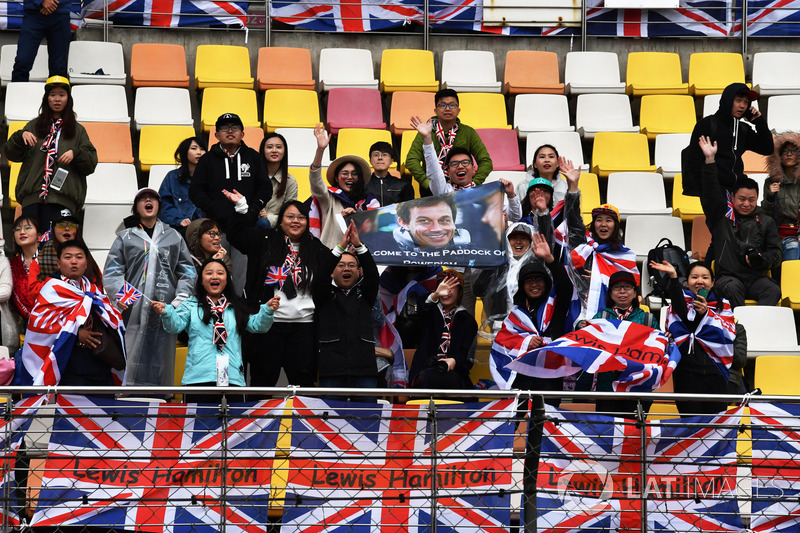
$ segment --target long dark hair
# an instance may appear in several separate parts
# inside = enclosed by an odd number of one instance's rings
[[[199,145],[197,146],[204,147],[202,142],[197,136],[192,136],[182,141],[178,146],[174,154],[175,161],[180,165],[180,172],[178,177],[179,183],[186,183],[190,178],[188,166],[188,151],[193,141]]]
[[[35,217],[25,215],[21,215],[15,219],[12,226],[12,230],[15,235],[17,231],[14,231],[17,227],[27,222],[36,229],[37,235],[41,233],[39,223]],[[12,238],[13,244],[13,249],[16,254],[22,254],[23,252],[22,248],[18,245],[15,238]]]
[[[278,214],[277,224],[271,231],[267,246],[267,266],[282,266],[288,253],[286,241],[286,236],[280,225],[286,210],[293,206],[298,209],[300,213],[308,217],[309,211],[307,205],[295,200],[283,204]],[[318,248],[314,245],[315,237],[310,233],[309,225],[299,239],[299,255],[303,281],[302,285],[307,286],[310,282],[311,275],[316,269],[318,262],[317,254]]]
[[[35,135],[40,138],[44,138],[49,134],[53,120],[52,111],[49,106],[48,97],[51,91],[59,87],[63,88],[63,86],[56,86],[45,92],[42,99],[42,103],[39,110],[39,114],[34,124]],[[70,90],[65,89],[68,95],[67,102],[61,115],[62,123],[61,130],[61,134],[65,139],[70,139],[75,136],[77,123],[76,116],[73,110],[74,101]]]
[[[619,220],[615,218],[615,227],[610,237],[606,242],[614,248],[619,248],[622,241],[622,233]],[[594,228],[595,218],[593,216],[591,222],[587,225],[587,229],[594,240],[600,244],[603,244],[597,235]]]
[[[360,177],[352,186],[350,192],[346,192],[345,194],[351,201],[355,203],[365,199],[367,194],[365,187],[365,181],[367,177],[362,175],[362,171],[360,166],[350,161],[344,161],[337,166],[334,171],[334,181],[338,182],[337,178],[339,173],[345,165],[350,164],[354,167],[354,172]]]
[[[558,162],[559,154],[555,146],[549,144],[545,144],[540,146],[536,149],[534,153],[533,158],[531,165],[532,172],[534,177],[540,177],[538,170],[535,166],[536,159],[539,153],[542,149],[547,148],[553,150],[556,156],[556,166],[554,174],[555,178],[560,172],[560,168]]]
[[[267,161],[264,155],[264,149],[268,140],[272,138],[278,138],[283,143],[284,149],[284,156],[279,164],[279,170],[282,178],[274,192],[274,196],[280,198],[284,196],[286,189],[288,177],[288,145],[284,137],[280,134],[276,132],[266,133],[260,145],[259,154],[266,169],[267,167]]]
[[[523,217],[529,215],[530,213],[532,220],[534,215],[534,208],[530,200],[530,186],[521,202],[521,206]],[[547,205],[548,209],[552,210],[554,202],[553,199],[553,192],[551,189],[550,193],[551,197]]]
[[[211,257],[202,263],[196,283],[195,292],[198,303],[203,311],[203,315],[202,319],[205,324],[209,324],[212,316],[210,305],[207,298],[208,294],[202,283],[203,279],[203,272],[206,266],[212,263],[216,263],[220,265],[225,269],[227,282],[225,288],[222,293],[225,297],[233,310],[236,323],[236,330],[241,336],[245,332],[249,316],[253,311],[247,303],[236,295],[230,271],[222,260]]]

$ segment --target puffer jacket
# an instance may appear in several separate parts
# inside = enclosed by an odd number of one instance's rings
[[[800,149],[800,133],[788,132],[780,135],[774,141],[775,149],[768,159],[769,178],[766,182],[762,204],[762,210],[765,214],[773,217],[778,225],[798,224],[800,217],[800,163],[789,174],[781,165],[780,149],[787,144],[793,144]],[[775,194],[769,191],[769,186],[773,183],[781,183],[779,192]],[[796,159],[800,162],[800,153]]]

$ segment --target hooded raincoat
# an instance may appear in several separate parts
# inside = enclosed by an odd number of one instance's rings
[[[196,272],[188,247],[179,233],[160,221],[156,221],[151,238],[139,225],[133,225],[133,216],[125,220],[126,228],[119,233],[108,254],[104,274],[104,280],[106,291],[112,299],[126,281],[138,289],[150,300],[164,302],[175,307],[192,295],[196,277]],[[143,298],[128,307],[123,316],[126,325],[127,369],[127,386],[171,386],[174,382],[175,351],[177,335],[163,330],[161,317],[152,310],[147,300]]]

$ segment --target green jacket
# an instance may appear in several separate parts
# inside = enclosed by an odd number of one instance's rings
[[[477,162],[478,167],[473,179],[476,185],[482,184],[493,168],[492,160],[484,144],[477,133],[472,127],[465,125],[457,119],[458,129],[453,146],[464,148],[470,151]],[[423,142],[422,137],[417,134],[411,146],[406,159],[405,167],[419,183],[422,188],[429,189],[430,181],[427,176],[424,163]],[[441,148],[434,133],[433,138],[433,145],[438,155]]]
[[[63,205],[75,213],[83,207],[87,189],[86,176],[94,172],[98,160],[96,151],[85,129],[77,123],[74,137],[70,139],[60,137],[58,144],[58,157],[68,151],[73,149],[73,161],[65,167],[70,172],[60,191],[50,190],[47,197],[48,202]],[[44,177],[44,173],[46,154],[40,150],[44,139],[37,136],[36,146],[26,146],[22,137],[24,131],[34,132],[35,119],[26,124],[24,128],[14,133],[4,145],[5,154],[9,160],[22,163],[15,191],[16,199],[23,208],[40,202],[39,196]],[[57,162],[53,170],[55,172],[60,166]]]

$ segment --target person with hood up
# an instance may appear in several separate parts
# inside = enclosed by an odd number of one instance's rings
[[[778,230],[782,248],[783,261],[795,260],[800,259],[800,241],[798,241],[798,232],[800,232],[800,166],[798,162],[800,158],[800,134],[793,132],[788,132],[780,135],[774,141],[775,149],[768,159],[768,165],[769,177],[765,185],[764,195],[761,207],[764,214],[772,216],[778,226]]]
[[[708,137],[718,145],[717,163],[719,182],[724,190],[731,191],[739,180],[745,177],[741,155],[749,150],[765,156],[772,154],[774,150],[772,135],[764,117],[751,103],[758,99],[758,94],[742,83],[732,83],[724,89],[717,112],[700,120],[693,129],[689,146],[689,167],[694,175],[699,177],[704,164],[704,156],[698,145],[701,136]],[[705,188],[706,182],[703,178],[701,182]]]
[[[221,231],[218,224],[213,220],[206,218],[199,218],[191,223],[186,229],[186,239],[189,250],[196,267],[200,267],[207,259],[212,258],[217,259],[223,262],[230,272],[232,269],[232,265],[226,249],[221,246]]]
[[[197,274],[187,246],[182,236],[174,229],[157,219],[160,204],[158,192],[149,188],[139,189],[135,196],[131,215],[123,220],[124,229],[119,232],[107,256],[104,274],[106,292],[115,302],[117,293],[126,282],[138,289],[151,301],[165,302],[175,307],[192,295]],[[148,305],[141,300],[128,306],[117,301],[117,305],[122,308],[126,326],[125,337],[128,357],[127,374],[127,384],[131,386],[173,386],[173,380],[177,334],[168,333],[163,329],[161,317]]]

